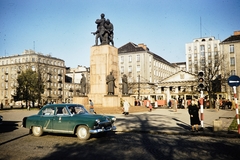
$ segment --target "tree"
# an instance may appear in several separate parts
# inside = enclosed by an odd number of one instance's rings
[[[208,98],[209,96],[210,108],[213,108],[214,104],[214,102],[213,104],[217,92],[222,92],[221,88],[226,84],[227,78],[230,74],[227,70],[226,72],[227,61],[224,58],[226,57],[223,55],[215,54],[214,57],[214,61],[211,63],[203,63],[205,64],[201,65],[201,69],[204,73],[204,89],[207,93]]]
[[[36,102],[44,91],[44,86],[42,80],[41,82],[41,77],[39,77],[39,74],[31,69],[28,69],[24,71],[18,76],[17,81],[18,85],[16,89],[16,94],[14,95],[14,99],[15,101],[24,100],[27,106],[30,100],[33,104],[34,107],[34,102]]]

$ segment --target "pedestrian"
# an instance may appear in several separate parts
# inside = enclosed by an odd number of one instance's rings
[[[157,100],[155,100],[154,107],[154,108],[158,108],[158,104]]]
[[[194,101],[193,99],[190,106],[189,104],[188,111],[188,112],[190,116],[190,122],[192,130],[191,130],[192,132],[197,131],[198,133],[198,125],[200,125],[199,112],[198,102],[194,99]]]
[[[218,112],[219,110],[219,108],[220,104],[219,99],[216,99],[215,104],[215,108]]]
[[[3,109],[3,103],[1,101],[1,109]]]
[[[171,103],[172,105],[171,99],[169,99],[168,106],[170,109],[171,107]]]
[[[151,112],[153,107],[151,103],[149,101],[149,112]]]
[[[94,105],[91,99],[89,100],[90,108],[90,112],[91,114],[95,113],[96,115],[96,112],[94,110]]]
[[[130,108],[128,101],[126,100],[124,100],[123,107],[123,114],[128,115],[129,113],[129,106]]]

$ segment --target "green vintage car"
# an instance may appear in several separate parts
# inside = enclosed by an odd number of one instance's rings
[[[22,126],[26,128],[30,129],[30,133],[31,133],[35,136],[41,136],[45,132],[59,133],[72,134],[76,134],[80,140],[85,140],[89,139],[91,134],[104,133],[111,131],[116,130],[114,123],[116,120],[116,116],[108,116],[104,115],[92,114],[88,113],[84,106],[79,104],[50,104],[44,106],[37,115],[33,115],[28,117],[24,117],[22,122]]]

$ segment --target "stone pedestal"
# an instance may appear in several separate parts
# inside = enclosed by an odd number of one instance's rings
[[[118,56],[118,52],[117,48],[114,47],[109,45],[101,45],[99,46],[95,46],[91,47],[90,60],[90,92],[88,95],[89,99],[92,99],[95,106],[110,107],[115,107],[120,106],[119,85],[119,75]],[[114,91],[114,95],[112,96],[106,96],[108,92],[107,91],[106,77],[111,73],[109,72],[113,72],[113,76],[116,78],[115,83],[116,87]]]
[[[81,104],[85,106],[85,107],[89,106],[89,98],[86,96],[82,96],[84,97],[73,97],[73,103],[77,104]]]
[[[222,131],[222,121],[219,119],[217,119],[213,121],[213,129],[215,132],[218,131]]]

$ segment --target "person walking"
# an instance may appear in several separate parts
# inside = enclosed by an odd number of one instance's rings
[[[94,110],[94,105],[91,99],[89,100],[90,108],[90,112],[91,114],[95,113],[96,115],[96,112]]]
[[[153,108],[153,107],[150,101],[149,102],[149,112],[151,112]]]
[[[188,111],[188,112],[190,116],[190,122],[192,130],[192,132],[197,131],[198,133],[198,125],[200,125],[199,112],[198,102],[194,99],[194,101],[193,99],[190,106],[189,104]]]
[[[124,100],[123,107],[123,111],[124,109],[123,114],[128,115],[129,113],[129,106],[130,108],[128,101],[126,100]]]
[[[172,103],[170,98],[169,100],[168,105],[169,108],[171,108]]]

